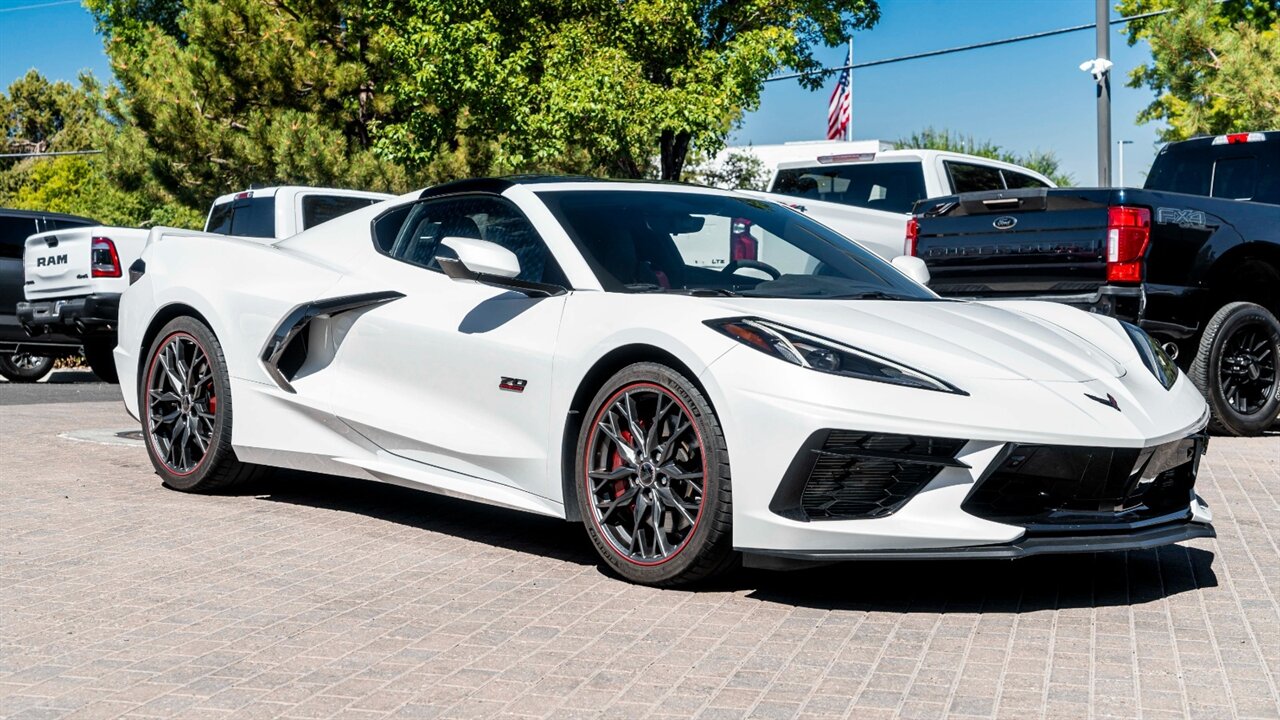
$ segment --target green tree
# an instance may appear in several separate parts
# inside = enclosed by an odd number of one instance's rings
[[[153,173],[166,188],[190,208],[202,207],[216,195],[256,183],[294,183],[400,191],[415,183],[399,164],[374,153],[373,138],[377,124],[392,119],[390,98],[379,90],[386,82],[381,70],[385,65],[361,0],[187,0],[179,11],[172,2],[132,0],[86,0],[97,17],[116,76],[123,88],[127,110],[153,152]]]
[[[1061,162],[1052,151],[1033,150],[1022,155],[1005,149],[989,141],[978,141],[971,135],[962,135],[949,130],[927,127],[922,130],[896,141],[896,145],[901,148],[931,149],[963,153],[988,158],[1021,166],[1035,171],[1047,177],[1059,186],[1070,186],[1075,184],[1074,176],[1061,170]]]
[[[1148,87],[1157,98],[1137,116],[1140,122],[1160,121],[1167,125],[1159,134],[1168,142],[1200,135],[1253,130],[1266,130],[1280,128],[1280,2],[1273,0],[1122,0],[1117,7],[1124,16],[1167,9],[1174,12],[1130,23],[1126,28],[1130,45],[1145,40],[1151,46],[1152,62],[1132,70],[1129,80],[1130,87]]]
[[[765,78],[780,70],[808,71],[820,67],[812,52],[819,45],[836,46],[855,30],[872,26],[880,14],[876,0],[515,0],[497,3],[480,0],[395,0],[377,15],[391,71],[387,88],[404,115],[381,126],[376,144],[383,153],[418,168],[465,142],[487,149],[484,161],[496,171],[545,170],[583,171],[625,177],[654,175],[677,180],[692,149],[707,158],[719,151],[733,122],[757,107]],[[801,82],[813,89],[825,79],[815,74]]]
[[[118,91],[103,87],[89,74],[82,75],[78,85],[49,81],[33,69],[0,94],[0,117],[5,125],[3,135],[11,151],[28,153],[93,151],[97,154],[5,160],[0,167],[0,204],[25,209],[59,211],[86,216],[110,224],[199,226],[200,214],[180,204],[157,183],[149,170],[154,156],[121,107]]]

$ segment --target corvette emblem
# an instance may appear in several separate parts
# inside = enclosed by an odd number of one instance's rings
[[[993,228],[1000,230],[1005,230],[1012,229],[1018,222],[1017,218],[1010,216],[1002,216],[997,218],[993,222]]]
[[[1084,393],[1085,397],[1113,408],[1118,411],[1121,411],[1117,401],[1112,395],[1108,393],[1105,398],[1093,395],[1088,393]]]

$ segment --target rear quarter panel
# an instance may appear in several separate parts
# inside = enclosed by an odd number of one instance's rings
[[[268,385],[271,381],[257,357],[277,323],[295,306],[314,299],[337,281],[340,273],[299,253],[236,238],[199,234],[162,234],[142,253],[147,272],[122,297],[119,345],[122,351],[144,359],[147,331],[159,313],[181,306],[191,308],[206,321],[223,347],[230,376]]]

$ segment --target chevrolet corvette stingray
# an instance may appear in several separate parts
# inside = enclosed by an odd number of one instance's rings
[[[166,486],[188,492],[217,492],[276,466],[392,483],[580,522],[608,568],[634,582],[668,586],[705,579],[739,562],[764,566],[879,558],[1016,558],[1034,554],[1147,548],[1213,534],[1210,512],[1194,491],[1208,414],[1204,400],[1153,340],[1135,326],[1050,303],[944,301],[918,282],[913,259],[891,264],[792,208],[736,193],[681,185],[550,177],[467,179],[380,203],[277,242],[154,229],[122,299],[116,360],[126,407],[140,420],[151,460]]]

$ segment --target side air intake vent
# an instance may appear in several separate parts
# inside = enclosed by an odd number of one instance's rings
[[[290,382],[306,361],[308,349],[308,328],[312,320],[322,317],[329,317],[403,298],[403,294],[391,290],[325,299],[297,306],[279,323],[259,355],[266,370],[279,387],[291,393],[295,391]]]

